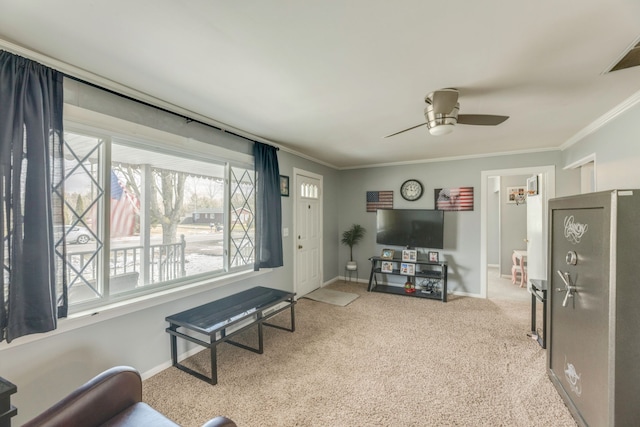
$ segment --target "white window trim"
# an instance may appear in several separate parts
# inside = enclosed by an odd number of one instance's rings
[[[112,141],[119,139],[134,143],[142,149],[153,150],[160,150],[168,154],[218,163],[245,168],[252,168],[255,160],[252,156],[221,147],[130,122],[65,103],[64,118],[65,131],[82,132],[92,135],[99,135]],[[110,312],[117,312],[121,307],[136,306],[134,310],[126,309],[125,314],[148,307],[143,303],[170,295],[172,300],[176,298],[176,291],[183,297],[213,289],[238,280],[242,278],[257,275],[250,265],[224,273],[214,272],[210,276],[200,279],[186,279],[184,284],[179,283],[164,287],[156,291],[114,302],[108,301],[104,304],[74,312],[70,309],[70,314],[59,322],[59,326],[73,319],[81,319],[88,316],[95,317],[97,313]],[[162,300],[149,306],[163,304]],[[228,210],[228,200],[225,200],[225,209]],[[228,250],[228,242],[225,240],[225,250]]]

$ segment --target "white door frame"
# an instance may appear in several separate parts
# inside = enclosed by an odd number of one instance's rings
[[[528,167],[509,169],[481,171],[481,223],[480,260],[481,266],[480,275],[480,281],[481,287],[480,292],[480,298],[487,298],[488,294],[488,277],[487,260],[488,240],[487,236],[488,216],[488,177],[497,176],[530,175],[539,174],[543,174],[542,186],[539,190],[543,197],[543,208],[545,213],[548,205],[548,199],[555,197],[555,165],[547,166]]]
[[[324,282],[323,273],[323,252],[324,248],[323,239],[323,225],[324,221],[323,216],[323,177],[324,176],[293,167],[293,186],[290,187],[293,195],[293,214],[292,212],[293,220],[292,249],[294,254],[293,259],[293,291],[297,293],[297,285],[296,280],[297,276],[298,260],[297,241],[296,236],[298,236],[297,211],[297,204],[300,197],[298,185],[298,178],[301,174],[319,180],[320,185],[319,192],[319,211],[318,218],[320,222],[319,227],[319,234],[320,238],[319,245],[320,249],[318,252],[319,259],[318,260],[320,280],[320,286],[322,287]]]

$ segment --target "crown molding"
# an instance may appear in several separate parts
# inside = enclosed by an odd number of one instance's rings
[[[627,111],[636,105],[640,102],[640,90],[620,104],[609,111],[581,130],[562,144],[559,148],[562,152],[563,151],[580,141],[589,135],[595,132]]]
[[[340,170],[348,170],[372,168],[382,167],[397,166],[431,163],[465,160],[481,158],[497,157],[515,155],[536,153],[554,151],[558,151],[561,149],[554,147],[544,148],[501,152],[466,155],[444,157],[429,159],[420,159],[408,161],[373,164],[358,166],[341,167]]]

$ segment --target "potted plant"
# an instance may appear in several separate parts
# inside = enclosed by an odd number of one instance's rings
[[[357,265],[353,258],[353,248],[364,236],[366,232],[365,228],[358,224],[353,224],[350,228],[343,232],[341,242],[343,244],[349,246],[350,250],[350,260],[346,265],[347,270],[357,270]]]

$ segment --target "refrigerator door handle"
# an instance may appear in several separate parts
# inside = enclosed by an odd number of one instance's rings
[[[568,302],[568,298],[573,298],[574,294],[577,290],[577,287],[573,285],[569,272],[562,272],[559,270],[557,270],[557,273],[565,284],[565,289],[557,288],[556,291],[561,292],[566,292],[562,305],[564,307],[566,307]]]

